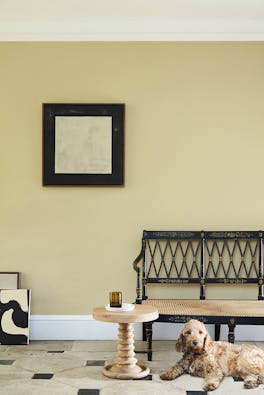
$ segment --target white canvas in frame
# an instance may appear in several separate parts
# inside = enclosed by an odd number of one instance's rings
[[[60,174],[112,174],[112,116],[55,116],[55,173]]]
[[[17,289],[18,287],[18,279],[19,273],[13,272],[14,273],[4,272],[0,272],[0,289]]]

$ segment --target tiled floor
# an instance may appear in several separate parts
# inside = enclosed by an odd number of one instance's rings
[[[146,363],[151,369],[151,374],[143,380],[120,380],[110,379],[102,375],[102,365],[113,360],[116,352],[116,342],[112,341],[32,341],[28,346],[0,346],[0,395],[108,395],[141,395],[145,394],[158,395],[164,394],[183,395],[207,395],[202,389],[202,379],[185,375],[171,382],[164,382],[159,379],[159,373],[172,365],[180,356],[175,350],[173,341],[154,341],[153,362],[147,362],[145,353],[137,352],[145,350],[145,344],[141,341],[136,342],[137,359]],[[243,390],[243,383],[229,377],[224,379],[219,388],[213,392],[215,395],[242,394],[264,395],[264,385],[252,390]],[[259,347],[264,348],[264,343],[258,343]]]

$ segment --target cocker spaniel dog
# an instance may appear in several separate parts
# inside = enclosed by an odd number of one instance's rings
[[[186,323],[180,336],[176,344],[176,350],[183,353],[183,357],[168,371],[160,375],[162,380],[172,380],[183,374],[188,373],[194,376],[205,378],[203,387],[204,391],[211,391],[217,388],[225,376],[241,377],[244,381],[244,388],[253,388],[264,382],[264,351],[253,345],[237,345],[225,342],[216,341],[212,341],[203,323],[193,319]]]

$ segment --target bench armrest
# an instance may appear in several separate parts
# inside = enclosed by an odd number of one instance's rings
[[[134,260],[133,265],[134,270],[138,273],[139,271],[140,273],[141,268],[137,265],[143,260],[144,254],[143,248],[140,253],[136,259]]]
[[[144,255],[144,250],[143,247],[140,253],[136,259],[134,260],[133,265],[134,270],[137,272],[137,279],[136,298],[136,302],[137,304],[141,304],[142,302],[142,295],[141,278],[141,268],[139,264],[143,261]]]

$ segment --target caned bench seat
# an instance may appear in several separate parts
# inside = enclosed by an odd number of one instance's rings
[[[150,305],[158,309],[160,315],[175,315],[184,317],[188,316],[193,318],[202,317],[203,322],[209,322],[211,316],[222,318],[219,317],[228,317],[229,321],[233,317],[264,317],[264,306],[263,302],[254,300],[202,300],[160,299],[149,299],[142,301],[142,304]]]

